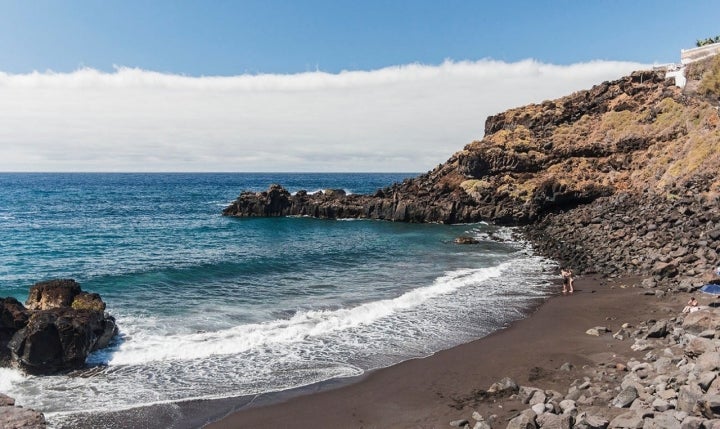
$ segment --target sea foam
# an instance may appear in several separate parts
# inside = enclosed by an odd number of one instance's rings
[[[20,371],[10,368],[0,367],[0,392],[10,394],[13,392],[15,384],[25,380],[27,378]]]
[[[248,350],[280,344],[289,344],[305,340],[309,337],[320,337],[364,325],[368,325],[399,311],[417,306],[435,297],[452,292],[460,288],[478,284],[488,279],[500,276],[511,263],[504,263],[497,266],[475,269],[465,269],[449,272],[435,280],[432,285],[411,290],[395,298],[369,302],[350,308],[343,308],[335,310],[314,310],[297,313],[288,320],[280,319],[262,323],[242,325],[219,331],[177,335],[143,335],[142,331],[137,332],[130,340],[124,342],[116,350],[104,355],[95,355],[94,360],[106,358],[109,365],[136,365],[159,360],[189,360],[205,358],[215,355],[237,354]]]

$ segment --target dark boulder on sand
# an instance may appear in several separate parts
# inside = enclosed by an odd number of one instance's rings
[[[48,374],[66,370],[82,368],[89,353],[107,346],[118,331],[114,318],[104,312],[105,304],[98,294],[83,293],[79,284],[73,280],[64,279],[41,282],[31,287],[29,297],[25,307],[13,298],[0,299],[0,357],[3,363],[12,365],[34,374]]]

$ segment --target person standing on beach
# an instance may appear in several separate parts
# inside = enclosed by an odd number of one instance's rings
[[[568,268],[562,268],[560,272],[563,278],[563,286],[562,293],[567,293],[568,291],[573,294],[574,290],[574,280],[572,271]]]

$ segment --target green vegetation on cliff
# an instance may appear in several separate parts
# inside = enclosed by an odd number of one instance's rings
[[[710,60],[706,70],[701,78],[701,81],[698,88],[698,93],[704,96],[716,99],[720,98],[720,56],[715,56]]]
[[[699,47],[720,42],[720,35],[718,35],[718,36],[701,39],[696,40],[696,46]]]

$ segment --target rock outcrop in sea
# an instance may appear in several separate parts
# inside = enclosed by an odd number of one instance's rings
[[[108,346],[113,337],[118,334],[118,328],[113,317],[105,313],[106,305],[98,294],[83,292],[79,284],[71,279],[41,281],[30,288],[28,299],[24,305],[12,297],[0,298],[0,361],[4,365],[17,367],[31,374],[50,374],[62,371],[82,368],[88,355],[94,351]]]
[[[347,195],[343,193],[299,191],[293,196],[280,185],[272,185],[267,192],[243,192],[222,214],[240,217],[297,215],[324,218],[365,218],[407,222],[458,223],[484,221],[507,225],[525,225],[524,233],[542,253],[567,264],[580,273],[597,272],[610,275],[639,274],[651,277],[657,282],[697,283],[717,264],[720,250],[720,181],[717,171],[720,160],[720,118],[716,107],[718,90],[704,82],[720,78],[720,56],[694,65],[687,88],[711,88],[700,92],[680,89],[660,71],[639,71],[616,81],[606,82],[562,98],[509,110],[486,119],[484,139],[471,143],[430,172],[380,190],[372,195]]]

